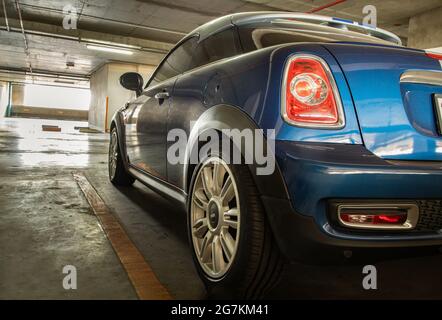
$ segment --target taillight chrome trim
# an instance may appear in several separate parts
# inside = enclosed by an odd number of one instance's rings
[[[338,204],[336,212],[339,224],[345,227],[356,229],[384,230],[411,230],[415,228],[418,222],[419,218],[419,208],[417,204],[413,203],[387,204],[388,203],[383,204],[381,203],[377,204],[373,203],[356,204],[352,203],[353,204]],[[407,214],[407,219],[405,223],[399,226],[395,225],[364,225],[351,223],[341,220],[341,213],[342,209],[359,210],[363,209],[370,210],[406,210]]]
[[[416,70],[408,70],[410,71],[406,71],[401,75],[400,79],[400,83],[404,83],[425,84],[438,86],[442,86],[442,71]]]
[[[294,54],[285,62],[283,77],[281,87],[281,115],[284,121],[291,125],[307,128],[322,129],[341,129],[345,127],[345,117],[342,103],[338,88],[330,68],[324,59],[314,55],[306,54]],[[292,61],[299,58],[306,58],[310,59],[315,60],[321,64],[324,69],[330,83],[333,95],[335,99],[338,115],[338,122],[333,124],[308,123],[304,122],[295,121],[290,119],[287,114],[286,103],[286,88],[289,68]]]

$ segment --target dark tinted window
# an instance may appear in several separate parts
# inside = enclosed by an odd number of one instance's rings
[[[171,53],[165,61],[164,61],[156,72],[152,80],[148,85],[154,85],[161,82],[173,77],[186,71],[190,68],[191,59],[197,43],[197,39],[198,38],[194,37],[189,39],[183,43]]]
[[[193,55],[192,64],[192,68],[198,67],[206,64],[226,58],[234,56],[240,53],[240,49],[239,40],[236,31],[232,28],[220,32],[207,38],[199,43]]]
[[[329,26],[300,23],[274,23],[271,25],[261,25],[253,27],[243,27],[239,29],[239,34],[244,50],[248,52],[259,49],[276,45],[288,43],[313,42],[334,42],[341,41],[373,43],[386,43],[388,42],[349,30],[334,28]]]

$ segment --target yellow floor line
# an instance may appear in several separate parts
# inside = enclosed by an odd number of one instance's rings
[[[73,174],[74,178],[83,192],[93,211],[97,217],[112,246],[126,271],[131,282],[140,300],[170,300],[172,297],[166,288],[160,282],[142,255],[130,239],[121,226],[119,222],[111,212],[94,188],[83,174],[78,172]]]

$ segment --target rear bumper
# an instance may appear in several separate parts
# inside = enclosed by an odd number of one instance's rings
[[[262,197],[262,201],[267,212],[272,229],[279,247],[286,258],[293,261],[317,264],[356,263],[368,262],[373,263],[379,260],[386,260],[398,258],[439,253],[442,246],[442,234],[437,235],[403,236],[364,236],[338,232],[328,224],[319,226],[313,217],[304,216],[294,211],[289,201],[275,198]]]
[[[329,200],[341,201],[385,199],[389,201],[402,200],[442,199],[442,163],[410,163],[386,161],[375,156],[360,145],[350,145],[303,143],[280,141],[276,145],[278,163],[282,173],[290,199],[263,196],[262,200],[267,212],[276,238],[283,253],[292,260],[324,263],[351,259],[357,261],[361,259],[382,259],[437,251],[442,245],[442,230],[430,232],[416,232],[393,233],[377,232],[363,233],[349,229],[343,230],[335,226],[330,218]]]

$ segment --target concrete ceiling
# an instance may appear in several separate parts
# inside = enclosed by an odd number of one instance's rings
[[[8,19],[9,31],[7,31],[5,13],[0,4],[0,72],[0,79],[5,78],[5,69],[14,71],[7,75],[10,81],[18,72],[47,73],[86,79],[97,68],[108,61],[120,61],[156,65],[171,46],[187,33],[202,24],[216,17],[235,12],[280,10],[306,12],[334,1],[331,0],[177,0],[173,1],[161,0],[4,0]],[[362,8],[368,3],[376,6],[378,11],[378,25],[397,34],[406,42],[409,17],[442,6],[441,0],[369,0],[349,0],[317,13],[359,21],[362,21]],[[85,45],[104,40],[107,44],[129,47],[133,54],[129,56],[113,53],[88,50]],[[77,10],[79,18],[77,23],[78,29],[72,30],[63,30],[62,23],[65,16],[63,9],[67,5],[73,5]],[[17,1],[20,8],[26,41],[23,36],[17,6]]]

